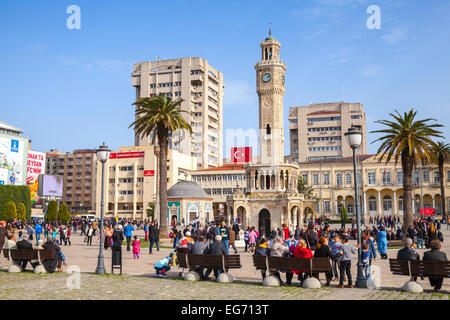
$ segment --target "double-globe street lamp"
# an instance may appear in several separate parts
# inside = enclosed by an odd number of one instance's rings
[[[101,275],[106,274],[104,263],[103,244],[104,238],[103,239],[104,219],[104,189],[105,167],[105,163],[109,156],[110,151],[107,146],[103,143],[96,152],[97,158],[102,164],[101,187],[101,205],[100,228],[100,243],[98,259],[97,266],[95,273]]]
[[[356,154],[356,149],[360,147],[362,140],[362,132],[356,127],[352,126],[344,135],[348,137],[353,153],[354,182],[355,190],[355,205],[357,225],[357,244],[361,244],[361,232],[360,227],[361,223],[359,199],[359,190],[357,184],[357,177]],[[367,280],[364,274],[362,261],[361,256],[361,249],[359,246],[358,250],[357,277],[355,286],[359,288],[367,288]]]

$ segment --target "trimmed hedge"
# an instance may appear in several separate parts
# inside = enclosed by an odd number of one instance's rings
[[[0,214],[5,210],[6,205],[9,201],[13,201],[17,208],[21,202],[25,205],[27,221],[31,219],[31,202],[30,191],[28,187],[26,186],[1,185],[0,185]]]

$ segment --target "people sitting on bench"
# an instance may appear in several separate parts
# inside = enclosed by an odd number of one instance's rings
[[[62,272],[62,257],[60,253],[61,250],[59,246],[56,244],[51,235],[47,236],[47,241],[43,246],[44,249],[52,249],[56,250],[55,258],[51,260],[47,260],[43,261],[42,262],[45,268],[48,272],[53,273],[56,269],[57,267],[58,272]]]
[[[405,247],[399,250],[397,254],[397,259],[400,260],[420,260],[420,257],[418,253],[413,249],[412,248],[413,240],[410,238],[406,238],[405,241]],[[414,281],[417,281],[417,276],[414,276]]]
[[[270,256],[284,257],[288,257],[290,254],[289,247],[285,246],[282,242],[280,237],[276,237],[273,241],[272,245],[270,249]],[[282,270],[271,270],[271,271],[280,281],[280,283],[283,283],[280,276],[280,272],[287,272],[286,276],[288,280],[292,279],[293,275],[290,271]]]
[[[29,240],[29,236],[28,234],[24,234],[22,240],[16,243],[17,249],[33,249],[32,244],[27,240]],[[25,270],[28,263],[28,260],[23,260],[21,266],[21,267],[23,271]]]
[[[266,237],[262,237],[255,251],[255,255],[265,256],[269,256],[270,254],[270,250],[268,246],[270,241],[271,240],[264,238]],[[264,280],[266,276],[266,270],[259,270],[261,271],[262,279]]]
[[[7,239],[4,244],[3,249],[17,249],[16,241],[14,239],[14,233],[13,235],[12,233],[7,235]]]
[[[200,241],[195,242],[192,247],[190,253],[193,254],[198,255],[202,255],[207,254],[208,248],[208,246],[206,242],[206,238],[202,235],[200,235],[199,240]],[[196,269],[192,271],[197,271],[195,272],[199,273],[201,279],[204,279],[204,272],[203,268],[196,268]]]
[[[215,236],[215,241],[211,244],[207,254],[212,255],[227,255],[226,245],[222,242],[222,236],[218,235]],[[221,268],[214,268],[214,275],[216,279],[217,279],[220,274],[221,273],[225,271]],[[208,268],[204,276],[205,279],[208,279],[210,274],[212,270],[211,268]]]
[[[438,240],[433,240],[430,242],[430,246],[431,250],[429,251],[424,252],[423,260],[431,260],[444,261],[448,261],[448,259],[445,252],[440,251],[441,247],[441,242]],[[440,290],[442,286],[443,281],[443,277],[429,277],[429,280],[430,284],[434,289],[436,291]]]
[[[328,245],[328,238],[326,237],[321,236],[321,237],[314,253],[314,258],[319,257],[327,257],[333,260],[334,258]],[[327,271],[326,276],[326,286],[329,286],[332,278],[332,273]],[[319,279],[319,274],[317,273],[313,273],[313,276],[318,279]]]
[[[313,258],[313,256],[312,251],[308,248],[305,240],[301,239],[298,243],[292,254],[293,257],[298,258]],[[290,272],[297,274],[295,275],[298,275],[298,279],[301,283],[303,286],[303,282],[308,276],[307,270],[294,270]],[[287,283],[289,284],[291,283],[290,279],[287,279]]]

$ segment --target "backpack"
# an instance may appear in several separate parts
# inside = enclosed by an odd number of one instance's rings
[[[441,243],[442,241],[443,243],[444,239],[443,235],[441,231],[439,231],[438,234],[438,239]]]

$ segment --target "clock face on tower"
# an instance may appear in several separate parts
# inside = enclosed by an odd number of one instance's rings
[[[271,80],[271,76],[270,73],[265,73],[262,78],[263,81],[267,83],[268,82]]]

